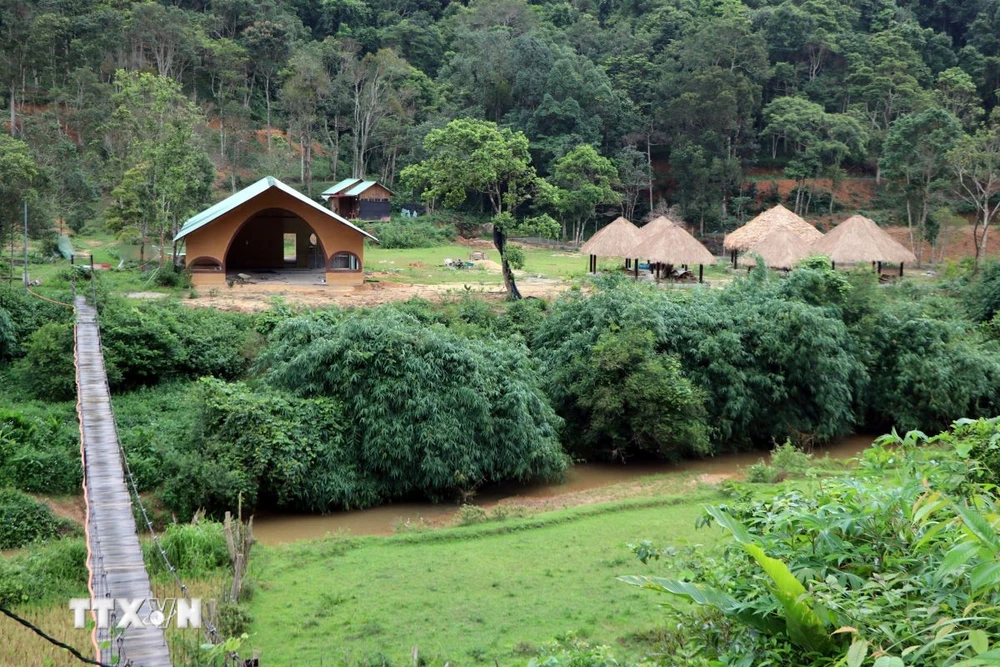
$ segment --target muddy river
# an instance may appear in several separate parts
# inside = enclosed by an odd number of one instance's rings
[[[680,474],[711,475],[721,478],[741,475],[746,468],[767,455],[760,452],[746,452],[678,463],[656,462],[628,463],[591,463],[576,465],[568,473],[566,480],[560,484],[506,485],[481,491],[475,498],[474,503],[487,507],[509,498],[552,498],[567,494],[598,489],[635,480],[649,475]],[[413,502],[393,504],[364,510],[338,512],[325,515],[265,514],[254,518],[254,533],[258,542],[269,545],[319,538],[340,532],[356,535],[388,535],[394,533],[400,523],[425,521],[434,524],[445,522],[457,511],[457,505],[448,503]],[[828,454],[831,458],[844,459],[852,457],[871,444],[873,436],[852,436],[814,452],[819,457]]]

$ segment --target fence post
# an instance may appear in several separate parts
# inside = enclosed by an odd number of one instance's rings
[[[90,254],[91,272],[91,276],[92,296],[93,304],[96,311],[97,305],[96,280],[96,270],[94,262],[94,258],[93,254]]]

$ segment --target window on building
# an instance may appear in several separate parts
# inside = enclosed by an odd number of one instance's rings
[[[361,271],[361,266],[358,257],[352,253],[348,252],[339,252],[332,257],[330,263],[330,269],[333,271]]]
[[[210,257],[197,257],[189,266],[190,270],[196,272],[217,272],[222,270],[222,264],[217,260]]]

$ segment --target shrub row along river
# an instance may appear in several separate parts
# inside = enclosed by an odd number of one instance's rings
[[[502,501],[532,500],[554,498],[573,493],[597,490],[652,475],[683,474],[707,476],[709,481],[741,476],[747,467],[768,456],[757,452],[744,452],[679,463],[649,462],[627,464],[613,463],[589,463],[572,466],[564,483],[523,485],[508,484],[483,489],[474,499],[475,504],[488,508]],[[352,535],[390,535],[402,524],[420,525],[422,521],[435,525],[450,523],[457,510],[456,504],[420,502],[394,504],[363,510],[339,512],[327,515],[307,515],[275,514],[259,516],[254,519],[254,533],[258,542],[268,545],[321,538],[328,534],[345,533]],[[873,439],[869,434],[849,437],[814,452],[818,456],[828,455],[834,459],[846,459],[854,456],[869,446]]]

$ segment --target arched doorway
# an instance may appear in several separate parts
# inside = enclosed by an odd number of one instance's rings
[[[225,268],[228,278],[240,273],[253,275],[258,274],[261,279],[280,276],[290,277],[315,274],[324,275],[327,257],[321,241],[313,228],[302,218],[289,210],[278,208],[269,208],[255,214],[244,222],[233,236],[225,254]]]

